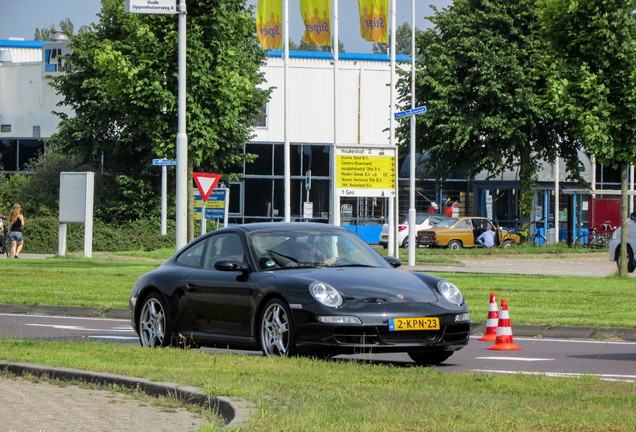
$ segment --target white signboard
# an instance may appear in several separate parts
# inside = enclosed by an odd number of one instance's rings
[[[336,152],[336,184],[338,197],[395,197],[395,177],[396,147],[373,147],[351,146],[349,147],[337,147]]]
[[[176,0],[126,0],[125,5],[125,11],[128,13],[153,14],[177,14]]]

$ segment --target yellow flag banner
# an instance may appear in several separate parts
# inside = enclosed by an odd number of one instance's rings
[[[321,46],[327,45],[331,45],[331,31],[330,27],[331,11],[331,0],[300,0],[300,11],[305,27],[303,41],[309,44]]]
[[[257,8],[257,35],[261,44],[264,49],[282,49],[282,0],[259,0]]]
[[[361,36],[368,41],[382,43],[387,43],[387,35],[388,23],[387,19],[388,5],[388,0],[358,0],[359,6],[360,28]]]

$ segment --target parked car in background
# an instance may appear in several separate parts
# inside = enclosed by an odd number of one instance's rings
[[[416,233],[421,230],[430,228],[449,218],[441,214],[427,213],[416,213]],[[403,248],[408,248],[408,235],[409,231],[408,229],[409,217],[402,215],[398,220],[398,244]],[[388,224],[384,224],[380,234],[379,244],[386,248],[388,247],[389,229]]]
[[[636,268],[636,264],[634,252],[636,249],[636,213],[633,213],[628,221],[628,226],[627,231],[628,235],[627,242],[627,269],[631,274]],[[609,257],[611,261],[615,261],[617,264],[617,268],[620,269],[620,254],[621,232],[621,227],[615,230],[609,243]]]
[[[470,317],[467,305],[459,289],[449,281],[425,273],[396,270],[401,261],[392,257],[383,258],[360,237],[344,228],[314,223],[275,223],[238,225],[217,230],[194,240],[156,269],[139,278],[130,296],[130,308],[132,325],[144,347],[183,346],[213,346],[255,350],[260,348],[266,356],[287,356],[297,354],[310,354],[322,356],[364,352],[405,352],[419,365],[438,365],[469,342]]]
[[[495,234],[495,246],[508,247],[519,243],[521,239],[519,235],[512,231],[502,229],[496,226],[488,219],[484,217],[461,217],[457,218],[449,218],[431,228],[418,231],[417,238],[419,246],[438,247],[446,247],[452,250],[457,250],[463,248],[480,247],[477,242],[477,238],[489,227]]]

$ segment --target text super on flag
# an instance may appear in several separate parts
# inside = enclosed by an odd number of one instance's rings
[[[300,11],[305,27],[304,35],[302,40],[308,44],[322,46],[331,45],[331,28],[330,24],[331,14],[331,0],[300,0]]]
[[[387,43],[387,35],[388,23],[387,19],[388,7],[388,0],[358,0],[359,5],[360,27],[361,36],[368,41],[380,43]]]
[[[282,0],[258,0],[256,21],[257,23],[257,35],[261,44],[264,49],[282,49]]]

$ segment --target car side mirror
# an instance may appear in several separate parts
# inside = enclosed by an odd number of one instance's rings
[[[386,256],[385,259],[393,268],[397,268],[401,266],[402,263],[398,258],[390,256]]]
[[[248,272],[248,267],[244,264],[234,258],[224,258],[217,260],[214,264],[214,269],[221,271],[240,271],[244,273]]]

